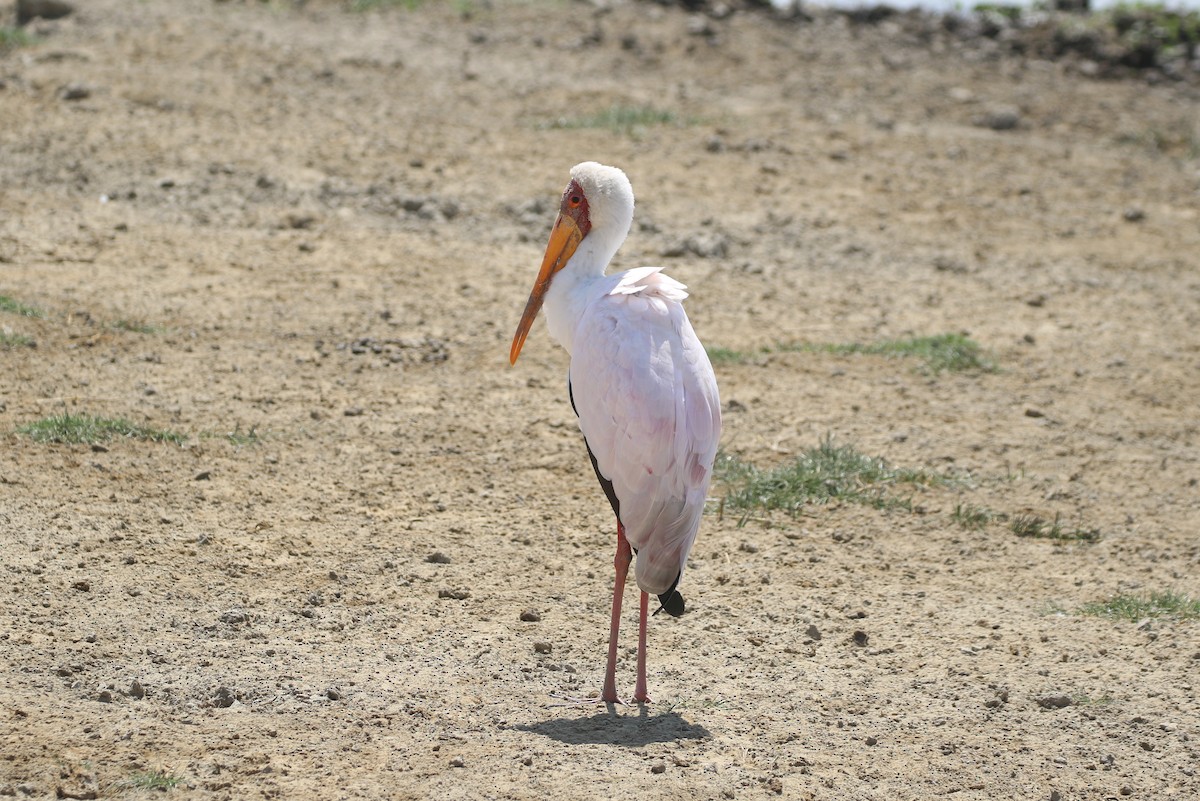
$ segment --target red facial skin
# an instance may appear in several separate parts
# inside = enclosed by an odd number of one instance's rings
[[[560,206],[560,213],[573,219],[578,227],[583,237],[587,236],[591,226],[588,201],[577,181],[572,179],[565,191]]]

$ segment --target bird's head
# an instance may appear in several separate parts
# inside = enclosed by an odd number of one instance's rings
[[[510,363],[515,363],[555,275],[567,266],[582,244],[591,264],[597,264],[602,271],[628,233],[632,222],[634,198],[630,181],[620,169],[591,162],[585,162],[572,167],[570,180],[563,194],[558,215],[553,225],[540,270],[514,337],[510,351]]]

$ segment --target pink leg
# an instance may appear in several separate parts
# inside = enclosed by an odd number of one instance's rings
[[[631,549],[625,537],[623,526],[618,520],[618,537],[616,553],[614,560],[615,576],[608,657],[605,678],[601,698],[603,702],[620,703],[617,693],[615,676],[622,599],[627,572],[632,559]]]
[[[648,610],[648,596],[647,592],[640,592],[639,635],[637,657],[637,680],[634,699],[640,703],[651,703],[648,693],[646,675],[647,626]]]

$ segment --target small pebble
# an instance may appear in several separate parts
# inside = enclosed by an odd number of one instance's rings
[[[1070,696],[1063,694],[1056,694],[1040,697],[1037,701],[1038,705],[1045,709],[1058,709],[1070,706],[1072,702]]]
[[[104,703],[111,703],[113,700],[113,695],[111,691],[107,689],[104,689],[99,692],[97,696],[97,700]]]
[[[134,679],[131,683],[129,689],[128,694],[135,699],[141,699],[145,697],[145,689],[138,679]]]
[[[660,762],[655,764],[651,767],[651,774],[660,774],[665,773],[666,769],[665,763]]]
[[[867,646],[869,639],[867,633],[861,630],[857,630],[853,633],[852,637],[854,644],[860,647]]]
[[[340,691],[336,688],[331,687],[326,690],[326,695],[329,700],[337,701],[341,699],[341,695]]]
[[[548,642],[540,641],[534,643],[534,651],[540,654],[550,654],[552,651],[552,645]]]
[[[995,131],[1004,131],[1013,130],[1019,127],[1021,120],[1021,115],[1017,108],[1000,106],[990,110],[973,120],[974,124],[979,127],[985,127]]]
[[[65,86],[60,90],[60,95],[62,99],[69,101],[74,101],[86,99],[91,96],[91,89],[85,85],[77,83],[73,83]]]
[[[451,563],[451,558],[445,554],[439,551],[428,555],[425,560],[427,563],[442,564],[447,564]]]
[[[457,600],[464,600],[470,598],[470,591],[463,589],[442,589],[438,591],[438,597],[441,598]]]
[[[533,609],[526,609],[521,612],[519,618],[523,622],[540,622],[541,618],[540,613]]]
[[[90,587],[90,583],[86,580],[79,580],[72,583],[72,588],[78,591],[83,592],[89,592],[91,588]]]
[[[810,624],[806,630],[806,636],[812,640],[819,641],[822,637],[822,636],[818,628],[815,624]]]
[[[233,705],[237,699],[236,694],[233,690],[225,686],[221,686],[216,689],[211,699],[212,706],[220,708],[227,708]]]
[[[451,759],[449,763],[450,767],[455,768],[462,768],[466,766],[462,758],[456,757]]]

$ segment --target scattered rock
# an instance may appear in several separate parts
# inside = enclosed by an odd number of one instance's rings
[[[716,30],[712,23],[706,16],[700,14],[696,14],[691,16],[687,19],[686,28],[689,35],[696,36],[712,37],[716,35]]]
[[[527,609],[520,612],[519,619],[523,622],[541,622],[541,617],[540,613],[533,609]]]
[[[350,407],[344,410],[344,416],[348,417],[352,417],[361,416],[364,414],[364,408],[356,406],[354,407]]]
[[[1055,694],[1041,697],[1037,700],[1037,704],[1044,709],[1058,709],[1067,707],[1071,705],[1072,701],[1070,696],[1063,694]]]
[[[206,481],[211,479],[211,471],[206,470],[202,471],[195,475],[193,480],[198,481]]]
[[[852,634],[852,639],[855,645],[860,647],[864,647],[868,644],[869,638],[866,632],[861,630],[857,630]]]
[[[1041,418],[1045,416],[1043,411],[1033,408],[1026,408],[1024,411],[1024,416],[1031,418]]]
[[[658,762],[651,766],[650,770],[652,774],[660,774],[665,773],[666,769],[666,765],[662,762]]]
[[[451,563],[451,558],[447,555],[439,551],[428,555],[425,560],[426,562],[436,564],[447,564]]]
[[[112,691],[108,689],[103,689],[98,694],[96,698],[99,702],[108,703],[112,703],[114,699]]]
[[[465,767],[464,760],[460,757],[456,757],[451,759],[449,763],[450,767],[455,768],[461,768]]]
[[[136,699],[143,699],[145,696],[145,689],[138,679],[134,679],[131,683],[128,692],[129,696]]]
[[[17,21],[19,25],[24,25],[36,18],[40,18],[49,20],[61,18],[70,15],[74,10],[74,6],[63,0],[17,0],[16,7]]]
[[[315,215],[305,212],[289,212],[280,227],[296,230],[310,230],[316,225],[317,221]]]
[[[680,257],[688,255],[693,255],[700,258],[724,258],[729,252],[729,240],[727,236],[718,232],[708,230],[682,238],[662,250],[663,257]]]
[[[72,589],[82,592],[90,592],[91,589],[89,580],[77,580],[71,584]]]
[[[470,598],[470,591],[463,589],[440,589],[438,592],[438,597],[441,598],[457,600],[465,600]]]
[[[92,92],[91,88],[86,85],[78,83],[71,83],[62,87],[59,93],[61,99],[68,101],[75,101],[87,99],[91,96]]]
[[[234,608],[223,613],[219,618],[220,622],[231,625],[239,625],[248,622],[249,618],[248,613],[244,610],[240,608]]]
[[[326,690],[326,697],[330,700],[336,701],[341,699],[342,696],[339,690],[335,687],[331,687]]]
[[[540,641],[534,643],[533,647],[535,652],[541,654],[550,654],[552,651],[552,645],[548,642]]]
[[[447,361],[449,357],[449,349],[446,341],[428,336],[421,338],[398,338],[378,339],[371,337],[363,337],[353,341],[336,345],[337,350],[347,352],[353,355],[377,355],[394,364],[436,364]],[[317,349],[323,351],[323,343]]]
[[[1006,106],[999,106],[986,111],[972,120],[974,125],[997,131],[1013,130],[1019,127],[1021,120],[1020,111],[1014,107]]]
[[[1141,208],[1135,207],[1129,207],[1124,210],[1123,215],[1123,219],[1128,222],[1142,222],[1145,218],[1145,213]]]
[[[222,686],[217,688],[210,700],[211,705],[218,708],[227,708],[231,706],[238,700],[237,695],[232,689],[225,686]]]
[[[822,638],[821,632],[815,624],[810,624],[805,631],[806,636],[811,640],[818,641]]]

